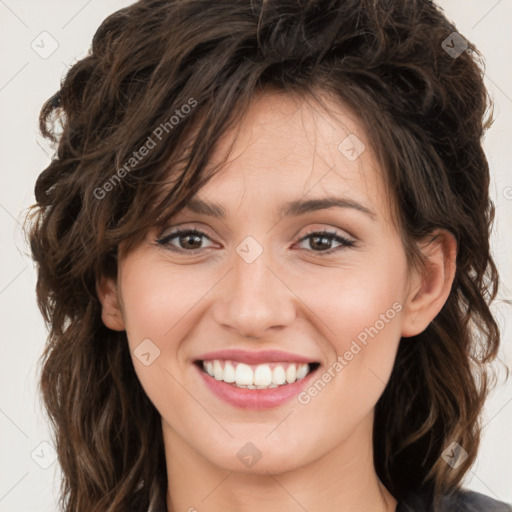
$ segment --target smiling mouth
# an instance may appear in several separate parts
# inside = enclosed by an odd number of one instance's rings
[[[318,362],[305,363],[283,362],[275,362],[251,365],[232,360],[210,359],[212,360],[198,360],[194,363],[205,373],[216,380],[230,384],[234,387],[244,389],[271,389],[289,385],[301,380],[320,366]]]

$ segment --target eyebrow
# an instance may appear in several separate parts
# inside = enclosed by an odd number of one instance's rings
[[[342,197],[327,196],[322,198],[303,200],[295,200],[284,204],[278,209],[277,214],[279,217],[288,216],[298,216],[307,213],[335,207],[355,209],[371,217],[374,221],[376,217],[375,212],[368,207],[361,204],[351,199]],[[220,205],[215,203],[211,203],[198,198],[192,198],[184,208],[199,214],[216,217],[216,218],[225,219],[227,215],[225,209]]]

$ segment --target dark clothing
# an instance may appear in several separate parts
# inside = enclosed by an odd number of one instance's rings
[[[434,512],[512,512],[512,506],[479,493],[463,489],[461,489],[448,496],[443,497],[441,504],[440,509]],[[408,495],[397,504],[396,512],[433,512],[431,496],[425,492],[423,493],[412,493]]]
[[[482,494],[463,489],[455,492],[448,497],[443,498],[441,508],[434,512],[512,512],[512,506],[488,497]],[[425,492],[419,493],[410,493],[403,499],[398,502],[395,512],[433,512],[431,496]],[[152,510],[164,512],[167,508],[162,502]]]

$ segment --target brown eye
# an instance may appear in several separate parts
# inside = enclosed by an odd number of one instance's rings
[[[156,240],[157,244],[164,246],[172,251],[181,252],[193,252],[198,251],[203,248],[201,245],[204,238],[209,239],[209,237],[204,233],[195,229],[182,229],[178,228],[170,233]],[[176,238],[178,247],[173,242]]]
[[[312,251],[322,254],[331,254],[346,247],[351,247],[355,245],[355,242],[340,235],[336,232],[326,230],[324,231],[314,231],[301,238],[300,242],[304,242],[305,240],[309,240],[309,245]],[[340,246],[332,248],[332,245],[335,241]]]

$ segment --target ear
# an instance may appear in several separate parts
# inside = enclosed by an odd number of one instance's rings
[[[117,288],[115,280],[111,278],[103,277],[97,282],[96,287],[98,297],[102,305],[102,320],[105,326],[113,330],[120,331],[126,330],[117,294]]]
[[[420,271],[415,271],[411,283],[402,318],[402,337],[409,337],[422,333],[440,311],[444,305],[450,293],[456,270],[457,243],[453,234],[445,230],[438,230],[420,244],[420,249],[424,256],[426,261],[424,268]]]

